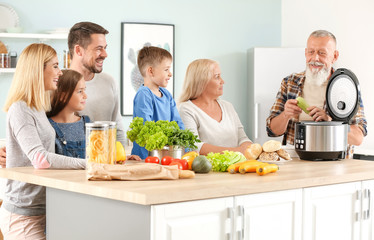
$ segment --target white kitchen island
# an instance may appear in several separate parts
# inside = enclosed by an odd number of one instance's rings
[[[139,240],[222,239],[251,239],[255,240],[268,239],[373,239],[372,196],[374,189],[374,161],[346,160],[317,162],[295,159],[280,166],[280,171],[259,177],[256,173],[240,174],[219,173],[197,174],[194,179],[137,181],[88,181],[84,170],[38,170],[31,168],[0,169],[0,177],[27,182],[47,187],[47,239],[57,240],[62,239],[124,239]]]

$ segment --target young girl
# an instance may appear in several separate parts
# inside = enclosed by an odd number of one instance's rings
[[[81,74],[73,70],[62,70],[63,75],[59,79],[57,86],[58,86],[57,90],[54,92],[51,105],[52,109],[47,115],[51,124],[56,132],[56,153],[73,157],[85,158],[85,123],[90,122],[88,115],[80,116],[76,113],[83,110],[86,102],[87,96],[85,92],[86,87],[84,78]]]
[[[6,168],[30,166],[41,169],[52,168],[84,169],[86,160],[55,154],[55,131],[49,122],[45,112],[50,111],[51,107],[50,100],[50,92],[57,89],[57,82],[62,73],[59,68],[56,51],[48,45],[39,43],[30,45],[24,49],[20,56],[4,108],[7,113],[6,134]],[[6,240],[19,239],[45,239],[45,225],[46,221],[45,214],[46,208],[45,187],[7,179],[6,183],[4,200],[0,212],[0,224],[2,232]]]

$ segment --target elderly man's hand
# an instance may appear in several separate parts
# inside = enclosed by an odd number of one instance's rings
[[[319,122],[320,121],[331,121],[332,119],[325,111],[321,109],[314,106],[312,106],[306,109],[310,111],[309,114],[313,119],[313,121]]]
[[[301,108],[297,106],[297,102],[299,102],[295,99],[288,99],[284,107],[284,113],[287,118],[288,119],[295,118],[299,117],[297,116],[302,112]]]
[[[0,166],[3,168],[7,167],[6,166],[6,149],[7,148],[4,147],[0,148]]]

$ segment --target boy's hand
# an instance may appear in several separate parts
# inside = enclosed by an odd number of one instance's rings
[[[132,160],[141,161],[142,159],[137,155],[128,155],[127,157],[126,155],[126,160]]]

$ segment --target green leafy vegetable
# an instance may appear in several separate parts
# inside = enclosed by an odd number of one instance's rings
[[[228,151],[227,150],[222,153],[208,153],[207,157],[208,159],[212,164],[212,170],[216,172],[226,172],[228,167],[233,164],[238,162],[242,162],[246,160],[245,156],[241,153],[240,152]]]
[[[144,122],[143,118],[135,117],[130,124],[131,129],[127,132],[127,136],[132,142],[136,141],[139,146],[145,147],[149,151],[157,149],[162,149],[166,145],[172,146],[173,145],[178,145],[187,148],[197,148],[195,145],[196,142],[201,142],[196,135],[195,135],[189,130],[181,130],[178,125],[175,121],[170,121],[160,120],[156,122],[152,121],[146,121]]]

